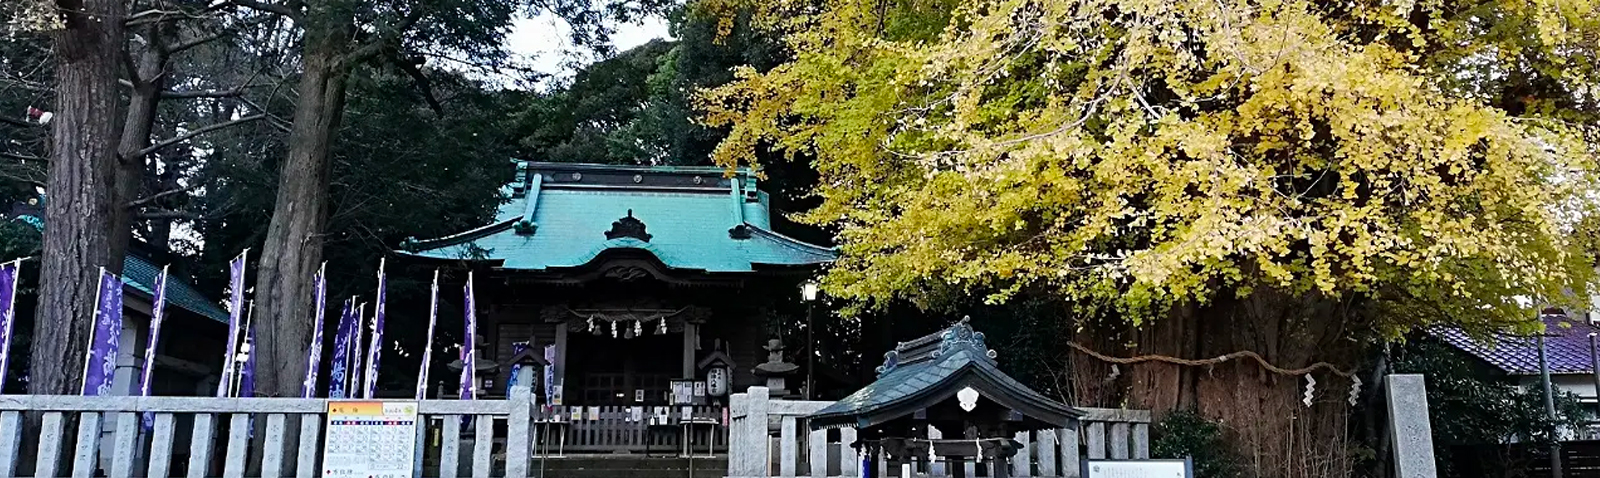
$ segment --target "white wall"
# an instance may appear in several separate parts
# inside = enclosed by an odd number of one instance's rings
[[[1593,403],[1596,397],[1594,379],[1592,375],[1586,374],[1551,374],[1552,390],[1570,392],[1579,396],[1584,402]],[[1540,390],[1540,375],[1531,375],[1518,377],[1518,384],[1536,391]]]

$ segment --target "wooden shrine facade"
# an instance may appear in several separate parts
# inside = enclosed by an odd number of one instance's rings
[[[570,406],[615,407],[724,404],[730,391],[766,383],[753,370],[768,354],[762,347],[782,320],[789,320],[798,306],[797,286],[837,256],[834,251],[772,232],[768,200],[751,172],[708,167],[639,167],[519,162],[517,180],[501,190],[506,199],[492,224],[444,238],[408,242],[403,253],[418,260],[462,264],[475,269],[481,356],[503,364],[529,348],[552,363],[535,388],[540,403]],[[495,378],[479,385],[491,397],[506,391],[511,367],[501,367]]]

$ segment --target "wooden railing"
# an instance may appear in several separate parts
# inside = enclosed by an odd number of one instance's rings
[[[322,425],[326,422],[327,399],[250,398],[226,399],[195,397],[99,397],[19,395],[0,397],[0,478],[19,476],[91,478],[101,472],[110,477],[208,477],[243,478],[249,469],[251,476],[313,478],[321,475]],[[430,400],[418,402],[419,420],[428,424],[419,436],[419,449],[426,459],[418,461],[420,476],[487,478],[491,476],[528,477],[533,420],[528,389],[515,389],[510,400]],[[24,413],[39,413],[38,428],[23,439]],[[153,425],[147,434],[141,425],[141,414],[153,413]],[[250,451],[252,436],[263,446],[258,458]],[[463,417],[474,417],[467,422],[472,432],[462,434]],[[102,448],[109,454],[109,460],[101,460]],[[114,424],[106,434],[104,423]]]
[[[535,455],[551,455],[569,452],[639,452],[678,455],[686,450],[699,455],[725,452],[727,447],[726,408],[707,406],[686,407],[680,406],[616,406],[594,407],[536,406],[534,432],[541,437],[535,447]],[[597,412],[591,421],[591,409]]]
[[[807,476],[817,478],[859,476],[859,467],[855,450],[850,446],[856,439],[856,430],[852,428],[810,431],[803,417],[820,410],[833,402],[771,400],[765,387],[751,387],[747,393],[734,394],[731,400],[730,447],[728,453],[730,478],[755,478]],[[1086,408],[1078,430],[1067,429],[1020,433],[1013,438],[1024,446],[1012,460],[1010,474],[1017,477],[1078,478],[1080,457],[1096,458],[1141,459],[1149,457],[1149,433],[1150,415],[1149,411]],[[915,471],[931,477],[952,476],[950,466],[962,466],[967,477],[978,476],[975,469],[993,464],[941,462]],[[891,470],[881,462],[874,468],[899,477],[900,470]],[[940,438],[937,430],[932,430],[929,438]]]

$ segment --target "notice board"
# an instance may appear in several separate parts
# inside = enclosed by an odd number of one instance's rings
[[[376,401],[330,400],[328,404],[326,427],[327,433],[323,451],[323,478],[412,478],[417,446],[417,403],[413,401]]]

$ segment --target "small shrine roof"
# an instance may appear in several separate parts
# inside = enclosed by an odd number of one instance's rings
[[[584,266],[611,249],[647,251],[668,267],[713,272],[748,272],[763,266],[801,266],[832,262],[837,256],[836,250],[799,241],[771,231],[768,195],[756,189],[757,177],[746,169],[735,170],[732,177],[724,177],[730,170],[718,167],[637,167],[585,164],[519,162],[517,180],[501,189],[506,201],[498,210],[494,223],[443,238],[408,241],[402,254],[434,259],[490,261],[507,270],[541,270]]]
[[[1082,414],[1066,405],[1039,394],[998,369],[994,351],[987,349],[984,334],[975,332],[964,319],[950,328],[901,344],[885,355],[877,380],[856,392],[808,417],[813,429],[849,426],[866,428],[909,415],[919,410],[952,398],[965,388],[974,388],[981,396],[1039,422],[1063,429]]]
[[[121,277],[125,291],[130,290],[148,300],[154,300],[155,288],[162,266],[157,265],[139,250],[147,247],[135,240],[125,255]],[[197,290],[189,281],[177,277],[167,283],[166,298],[169,304],[211,320],[226,323],[229,315],[216,302]],[[6,215],[9,220],[21,221],[34,227],[36,231],[42,232],[45,225],[43,218],[43,207],[44,197],[42,193],[37,200],[21,203],[15,203]]]
[[[229,315],[214,301],[208,298],[187,281],[175,278],[167,282],[166,298],[169,304],[215,321],[226,323]],[[130,252],[125,258],[122,278],[126,287],[134,290],[153,301],[154,289],[162,267]]]

